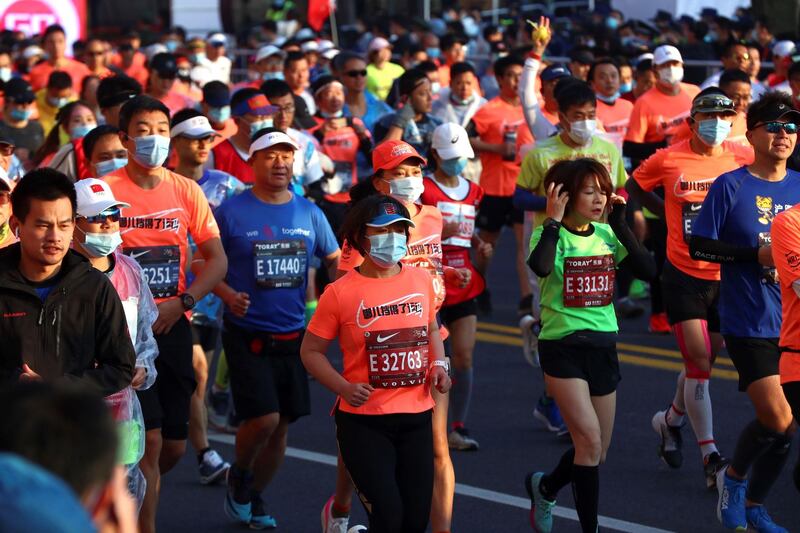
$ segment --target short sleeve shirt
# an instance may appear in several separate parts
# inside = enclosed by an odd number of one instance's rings
[[[505,142],[513,142],[516,147],[518,127],[525,124],[522,106],[510,104],[498,96],[489,101],[478,110],[472,118],[472,122],[478,135],[483,142],[495,144],[501,144]],[[501,154],[485,151],[479,153],[482,165],[480,183],[486,194],[492,196],[509,197],[513,195],[517,176],[520,171],[520,167],[516,160],[505,160]]]
[[[750,173],[745,166],[718,177],[711,186],[692,230],[692,234],[742,247],[754,248],[771,244],[770,232],[775,216],[800,202],[800,173],[789,170],[781,181],[773,182],[760,179]],[[728,335],[762,338],[779,338],[781,319],[780,289],[775,268],[763,266],[754,261],[725,263],[721,264],[720,304],[721,332]]]
[[[675,96],[663,94],[656,86],[652,88],[637,99],[632,110],[625,140],[640,143],[652,143],[665,141],[674,135],[677,128],[689,116],[692,100],[700,91],[697,86],[681,82],[681,91]]]
[[[620,152],[629,124],[630,118],[633,108],[633,104],[625,100],[619,98],[612,104],[608,104],[598,99],[597,102],[597,119],[602,123],[604,131],[601,135],[605,138],[613,143]]]
[[[368,415],[379,415],[397,413],[419,413],[432,408],[434,404],[427,379],[430,366],[434,356],[428,338],[428,326],[435,316],[435,299],[432,277],[423,269],[403,266],[400,273],[390,278],[369,278],[354,270],[327,286],[319,301],[317,309],[308,326],[308,332],[330,341],[338,337],[343,356],[343,377],[352,383],[369,383],[375,388],[366,403],[359,407],[353,407],[340,397],[337,408],[345,412]]]
[[[657,151],[640,165],[633,174],[633,178],[643,190],[650,192],[661,186],[664,190],[665,214],[668,233],[667,238],[667,257],[671,264],[686,274],[705,280],[720,280],[720,264],[694,260],[690,257],[688,245],[694,221],[698,216],[704,200],[712,184],[720,174],[733,170],[743,165],[752,163],[753,157],[752,151],[738,144],[727,142],[722,143],[722,152],[719,156],[711,157],[700,155],[693,151],[688,140]]]
[[[780,371],[781,383],[800,381],[800,300],[793,287],[793,283],[800,279],[800,206],[796,206],[778,215],[773,222],[771,231],[772,243],[772,253],[778,274],[781,291],[782,307],[782,320],[780,336],[780,346],[786,350],[782,354],[779,367]]]

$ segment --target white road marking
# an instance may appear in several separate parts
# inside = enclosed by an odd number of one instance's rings
[[[530,501],[525,498],[464,484],[456,483],[455,490],[456,494],[528,510],[530,509]],[[636,523],[608,517],[600,516],[599,523],[601,527],[629,533],[673,533],[667,530],[651,527]],[[335,467],[338,461],[336,456],[291,447],[287,447],[285,456]],[[578,517],[576,511],[567,507],[555,506],[552,513],[560,518],[578,522]],[[235,440],[233,435],[221,434],[209,434],[209,440],[234,445]]]

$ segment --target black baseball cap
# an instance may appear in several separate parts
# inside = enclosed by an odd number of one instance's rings
[[[781,119],[800,125],[800,113],[784,102],[776,101],[763,108],[757,107],[754,113],[752,109],[748,111],[746,122],[748,130],[754,129],[756,125]]]
[[[29,83],[25,80],[21,78],[11,78],[5,85],[4,91],[5,99],[17,103],[32,103],[35,99],[35,95]]]
[[[175,78],[178,73],[178,67],[176,57],[174,54],[164,52],[156,54],[149,62],[149,69],[156,71],[161,78]]]
[[[567,77],[571,76],[571,72],[565,65],[559,63],[551,64],[542,71],[540,76],[542,81],[546,82],[555,80],[563,77]]]
[[[134,79],[125,75],[118,74],[101,80],[97,89],[97,97],[98,103],[101,109],[107,109],[124,103],[128,100],[142,93],[142,86]]]
[[[202,90],[203,96],[203,100],[209,107],[219,108],[230,105],[230,91],[227,85],[220,81],[215,80],[209,82],[204,85]]]
[[[570,53],[570,60],[573,62],[585,65],[590,65],[595,62],[595,57],[592,51],[587,49],[577,49]]]

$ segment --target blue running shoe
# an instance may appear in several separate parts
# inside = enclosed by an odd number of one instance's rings
[[[747,484],[747,480],[739,480],[729,477],[726,473],[727,468],[723,468],[717,474],[716,486],[718,491],[717,516],[720,523],[726,528],[744,532],[747,528],[747,518],[745,510],[745,499]]]
[[[548,430],[560,435],[566,433],[566,425],[565,425],[555,401],[542,395],[539,399],[533,414],[536,419],[543,423]]]
[[[240,471],[235,465],[229,469],[227,478],[227,487],[224,508],[225,514],[230,518],[243,524],[249,524],[252,517],[252,505],[248,498],[253,478],[252,473]],[[246,499],[246,503],[238,503]]]
[[[758,533],[788,533],[788,530],[774,523],[764,507],[761,505],[749,507],[746,510],[747,523]]]
[[[277,521],[271,516],[267,514],[264,508],[264,503],[259,492],[253,491],[251,498],[251,518],[249,522],[250,529],[259,530],[277,528]]]
[[[527,474],[525,481],[525,487],[531,501],[531,508],[529,516],[530,523],[536,533],[551,533],[553,521],[552,514],[552,510],[557,502],[548,500],[541,494],[540,485],[541,480],[545,474],[541,472]]]
[[[243,524],[250,524],[252,517],[252,507],[250,502],[244,504],[240,504],[235,501],[230,491],[227,490],[224,505],[224,510],[226,515],[230,518]]]

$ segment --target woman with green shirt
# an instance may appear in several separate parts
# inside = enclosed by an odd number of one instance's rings
[[[524,482],[531,501],[530,523],[537,532],[548,533],[552,528],[552,511],[558,491],[572,482],[576,508],[583,531],[594,533],[597,529],[599,489],[599,464],[604,461],[611,437],[615,415],[616,389],[620,376],[616,345],[618,327],[614,310],[615,272],[623,261],[628,262],[635,276],[646,281],[655,275],[655,262],[636,239],[625,221],[625,199],[613,193],[614,187],[605,166],[591,157],[556,163],[546,174],[544,182],[547,193],[547,219],[532,235],[528,265],[540,277],[542,327],[539,339],[540,362],[548,389],[555,400],[567,425],[573,444],[550,474],[539,472],[529,474]],[[609,224],[600,222],[607,216]]]

